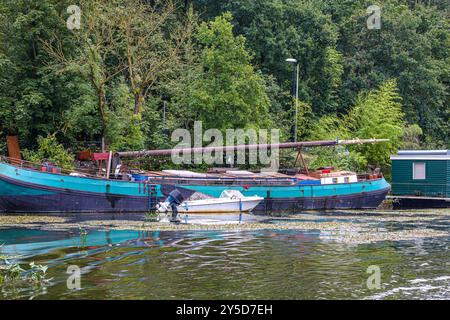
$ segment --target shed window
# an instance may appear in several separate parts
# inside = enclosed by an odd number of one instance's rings
[[[413,163],[413,179],[426,179],[426,167],[425,163]]]

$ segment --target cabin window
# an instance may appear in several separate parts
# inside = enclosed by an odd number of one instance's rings
[[[413,163],[413,178],[414,180],[421,179],[426,179],[426,167],[425,163]]]
[[[344,177],[344,183],[349,183],[350,180],[349,177]]]
[[[336,178],[332,178],[332,180],[333,184],[334,184],[338,183],[338,179]]]

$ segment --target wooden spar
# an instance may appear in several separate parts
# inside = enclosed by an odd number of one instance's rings
[[[109,179],[110,177],[111,164],[112,158],[112,151],[110,151],[109,154],[107,163],[106,178]]]
[[[11,157],[11,163],[16,165],[20,163],[21,157],[20,148],[18,138],[17,136],[7,136],[6,138],[7,142],[7,146],[9,157],[10,159]]]
[[[273,148],[286,149],[293,148],[323,146],[346,145],[371,143],[386,142],[390,139],[355,139],[353,140],[330,140],[314,141],[290,142],[275,144],[258,144],[242,145],[226,146],[204,147],[184,148],[180,148],[156,150],[130,151],[120,152],[115,153],[121,157],[135,157],[133,158],[152,156],[169,156],[172,154],[187,153],[198,153],[218,151],[226,152],[244,150],[272,149]]]
[[[294,166],[296,167],[299,157],[300,158],[304,169],[305,169],[307,175],[309,175],[309,170],[304,159],[302,155],[302,150],[301,146],[298,150],[297,156],[295,161]]]

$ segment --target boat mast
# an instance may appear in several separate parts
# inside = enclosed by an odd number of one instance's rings
[[[206,147],[184,148],[165,149],[155,150],[132,151],[118,152],[115,154],[122,157],[136,158],[154,156],[169,156],[174,153],[199,153],[217,151],[223,150],[223,152],[245,150],[257,150],[260,148],[265,148],[270,149],[274,148],[285,149],[298,149],[304,147],[331,146],[373,143],[386,142],[390,139],[364,139],[342,140],[334,140],[309,141],[295,142],[290,142],[275,144],[251,144],[245,145],[223,146]]]

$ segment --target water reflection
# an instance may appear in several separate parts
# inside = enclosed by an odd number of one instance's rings
[[[450,282],[448,248],[450,238],[444,238],[352,245],[325,240],[319,231],[302,232],[293,230],[229,231],[153,231],[149,232],[108,230],[90,230],[83,236],[78,229],[67,232],[58,232],[18,229],[0,230],[0,243],[4,243],[2,254],[21,255],[22,263],[34,262],[50,265],[49,275],[55,279],[45,292],[37,293],[31,289],[20,291],[14,298],[63,299],[81,298],[86,299],[235,299],[355,299],[374,298],[380,299],[403,298],[450,298]],[[82,271],[82,290],[70,292],[66,287],[68,265],[79,265]],[[382,272],[382,289],[373,291],[366,288],[367,269],[371,265],[379,265]]]

